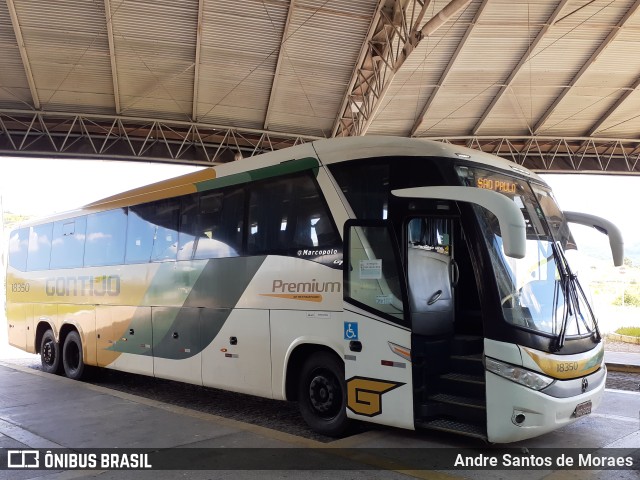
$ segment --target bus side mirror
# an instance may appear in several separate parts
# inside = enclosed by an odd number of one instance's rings
[[[608,236],[614,264],[614,266],[619,266],[623,265],[624,255],[624,244],[621,232],[615,224],[601,217],[593,215],[576,212],[564,211],[565,217],[569,223],[574,223],[591,227]]]
[[[526,251],[526,227],[524,219],[519,207],[509,198],[499,193],[489,190],[474,187],[452,186],[440,186],[436,187],[420,187],[392,190],[394,196],[401,197],[451,200],[476,204],[488,210],[496,216],[499,223],[503,241],[503,247],[506,255],[513,258],[524,258]]]

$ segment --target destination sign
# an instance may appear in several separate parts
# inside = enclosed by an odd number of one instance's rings
[[[476,182],[477,187],[484,189],[491,190],[503,193],[508,193],[515,194],[517,187],[517,183],[503,180],[495,180],[487,178],[479,177]]]

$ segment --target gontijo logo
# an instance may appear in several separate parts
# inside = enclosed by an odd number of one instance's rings
[[[353,377],[347,380],[347,407],[353,412],[359,415],[370,417],[376,416],[382,414],[382,395],[403,385],[405,383],[362,377]]]
[[[121,283],[119,275],[103,275],[99,276],[68,276],[50,277],[45,280],[45,292],[47,296],[110,296],[116,296],[120,294],[120,289]]]
[[[273,280],[271,293],[260,294],[263,296],[275,297],[280,298],[307,301],[320,302],[324,299],[322,293],[341,293],[341,282],[318,282],[315,278],[307,282],[286,282],[280,279]]]

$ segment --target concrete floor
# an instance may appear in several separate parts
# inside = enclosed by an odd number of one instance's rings
[[[0,447],[5,454],[7,449],[106,448],[154,450],[156,459],[172,455],[172,448],[210,449],[195,452],[209,457],[224,454],[229,470],[199,471],[166,470],[162,471],[68,470],[41,471],[15,470],[0,470],[0,479],[57,478],[137,478],[158,480],[168,478],[336,478],[340,479],[399,478],[407,477],[445,479],[450,478],[487,479],[510,478],[527,479],[559,478],[638,479],[638,472],[631,470],[611,470],[555,471],[551,468],[544,470],[483,470],[445,469],[437,471],[416,470],[397,460],[392,454],[401,450],[411,453],[422,452],[427,456],[434,455],[434,448],[446,448],[440,456],[453,452],[468,452],[473,456],[502,453],[502,447],[487,446],[463,437],[427,435],[422,433],[389,428],[369,431],[327,444],[270,429],[89,384],[74,381],[5,362],[0,362]],[[640,449],[640,393],[607,390],[601,406],[592,414],[567,427],[541,437],[509,445],[516,454],[527,449],[547,449],[554,454],[572,448],[606,449],[617,448],[635,449],[636,463]],[[279,466],[289,465],[293,461],[311,470],[273,470]],[[334,453],[326,454],[318,448],[331,448]],[[252,457],[258,464],[251,464]],[[613,450],[598,450],[607,453]]]

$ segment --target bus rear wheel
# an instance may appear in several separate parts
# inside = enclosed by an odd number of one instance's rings
[[[303,418],[314,431],[320,434],[335,437],[343,435],[349,427],[350,422],[347,416],[346,408],[347,396],[344,368],[344,364],[334,354],[327,352],[317,352],[309,357],[305,362],[301,371],[298,394],[300,409]]]
[[[56,341],[55,336],[52,330],[48,329],[43,335],[40,346],[40,351],[42,368],[43,372],[55,374],[59,373],[61,364],[60,361],[60,347],[58,342]]]
[[[70,379],[79,380],[83,377],[86,368],[83,360],[82,347],[82,343],[78,333],[76,330],[69,332],[65,339],[62,351],[62,358],[65,375]]]

